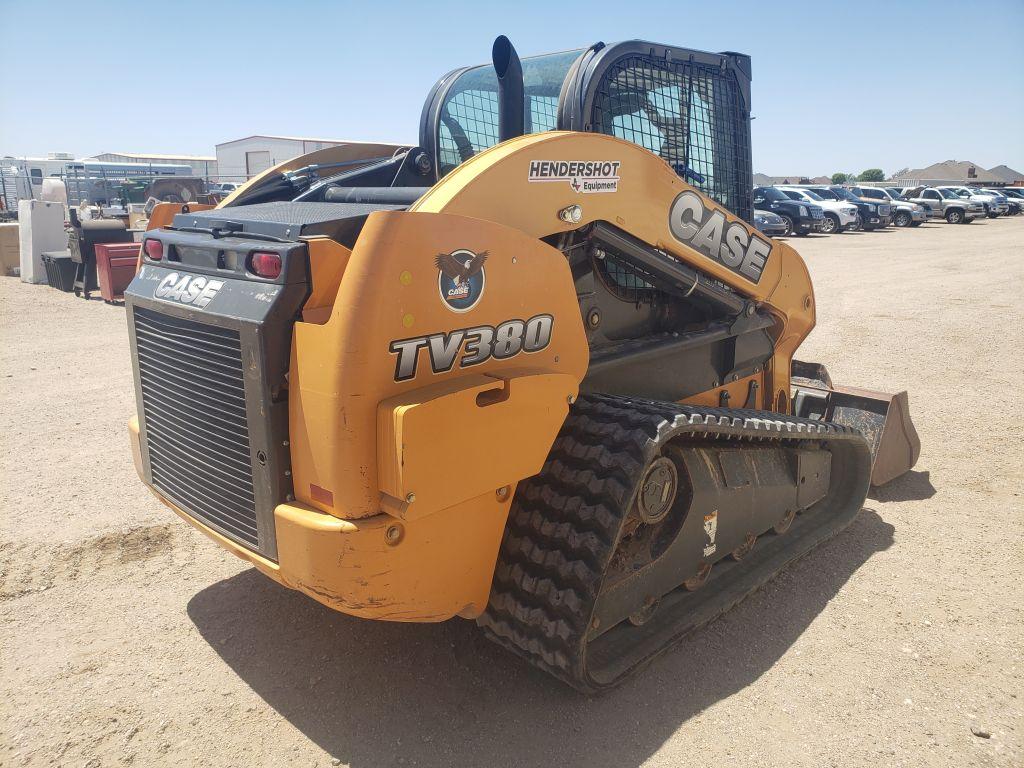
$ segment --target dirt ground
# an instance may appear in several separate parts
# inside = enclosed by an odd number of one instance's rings
[[[174,517],[141,486],[132,467],[124,423],[134,408],[124,309],[0,277],[0,766],[236,765],[257,766],[678,766],[711,764],[773,766],[1021,766],[1024,762],[1024,528],[1021,379],[1024,374],[1024,217],[955,226],[933,223],[917,229],[794,239],[815,277],[820,321],[800,357],[827,362],[837,382],[908,391],[924,449],[916,471],[873,493],[854,525],[618,690],[592,700],[578,695],[489,644],[468,621],[423,625],[372,623],[336,614],[269,581]]]

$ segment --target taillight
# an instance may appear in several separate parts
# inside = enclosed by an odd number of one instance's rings
[[[250,271],[261,277],[269,279],[275,279],[280,275],[282,267],[282,260],[279,254],[272,252],[253,252],[250,257],[249,264]]]
[[[152,260],[157,261],[162,259],[163,255],[163,245],[162,241],[155,239],[147,239],[145,242],[145,251],[147,256]]]

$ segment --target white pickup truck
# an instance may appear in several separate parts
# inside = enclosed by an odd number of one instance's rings
[[[811,190],[792,186],[780,185],[776,187],[792,199],[804,202],[812,203],[821,207],[826,212],[820,230],[823,234],[833,234],[852,229],[857,228],[859,221],[857,208],[852,204],[840,201],[826,199]]]

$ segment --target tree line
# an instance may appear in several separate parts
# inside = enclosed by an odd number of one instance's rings
[[[880,182],[885,180],[885,173],[880,169],[876,168],[872,168],[864,171],[859,174],[850,174],[839,172],[832,174],[831,178],[832,184],[842,184],[850,182]]]

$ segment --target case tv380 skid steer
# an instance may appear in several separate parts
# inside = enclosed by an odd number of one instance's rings
[[[636,41],[521,59],[506,38],[496,40],[491,64],[454,70],[436,83],[423,108],[418,147],[350,143],[299,157],[262,173],[211,210],[183,210],[167,226],[147,232],[139,273],[126,293],[139,413],[130,426],[139,474],[164,503],[215,541],[279,582],[342,612],[371,619],[431,622],[458,616],[476,620],[491,638],[582,691],[612,686],[691,630],[721,614],[797,558],[852,522],[869,489],[911,468],[920,452],[905,396],[833,387],[823,366],[792,360],[815,323],[815,297],[806,267],[792,247],[759,234],[751,222],[750,59],[735,53],[713,54]]]

